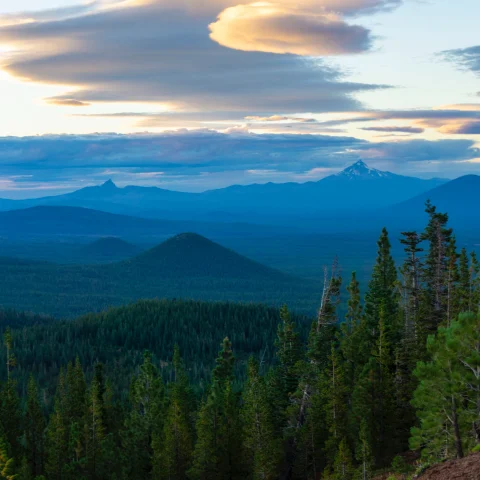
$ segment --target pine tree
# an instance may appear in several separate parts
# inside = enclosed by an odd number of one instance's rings
[[[403,305],[404,321],[404,330],[403,335],[405,346],[409,354],[414,354],[413,350],[418,348],[419,338],[418,340],[420,300],[422,296],[422,288],[421,281],[423,264],[418,255],[423,252],[423,248],[420,247],[421,239],[417,232],[413,231],[402,232],[401,243],[405,246],[404,250],[406,255],[405,261],[401,269],[404,279],[403,283],[404,289]]]
[[[470,253],[470,281],[471,291],[469,296],[470,300],[468,311],[475,313],[478,313],[480,310],[480,264],[474,251]]]
[[[22,448],[19,440],[22,433],[22,429],[21,424],[22,422],[20,404],[20,400],[17,391],[17,383],[14,379],[10,377],[3,386],[0,397],[0,426],[6,441],[10,448],[9,452],[15,457],[17,457],[22,453]]]
[[[340,442],[335,458],[333,472],[334,470],[333,480],[351,480],[353,477],[354,471],[351,451],[345,438]]]
[[[282,456],[281,440],[276,437],[271,406],[268,401],[265,382],[259,372],[258,363],[251,357],[248,363],[248,377],[244,392],[244,405],[242,411],[244,430],[246,461],[252,480],[274,480],[278,477]]]
[[[241,456],[241,430],[239,418],[239,408],[237,399],[232,389],[234,358],[229,339],[225,338],[214,369],[211,390],[207,398],[201,406],[197,422],[197,440],[193,454],[193,465],[188,476],[193,479],[227,479],[242,478]]]
[[[369,434],[367,422],[363,418],[360,425],[359,436],[356,451],[356,459],[358,463],[358,468],[355,476],[356,480],[371,480],[373,475],[374,461],[371,450],[369,438]]]
[[[390,342],[396,341],[398,338],[399,324],[398,326],[397,273],[395,263],[391,254],[391,246],[386,228],[383,228],[381,235],[377,243],[378,249],[378,253],[375,265],[373,269],[372,276],[365,299],[365,312],[367,327],[367,336],[365,340],[366,345],[370,345],[370,350],[372,349],[379,335],[379,329],[378,325],[380,317],[380,313],[382,312],[386,334]]]
[[[27,460],[27,464],[31,474],[35,477],[43,474],[44,461],[45,433],[46,424],[41,405],[38,396],[37,385],[32,375],[28,383],[25,422],[25,436]]]
[[[457,299],[458,303],[458,313],[465,312],[471,312],[472,306],[472,274],[470,266],[468,253],[465,248],[462,248],[459,258],[459,274],[458,295]]]
[[[7,480],[14,480],[18,477],[14,472],[14,459],[9,457],[7,443],[4,439],[0,437],[0,479]]]
[[[435,338],[432,334],[428,339],[428,351],[432,360],[426,363],[420,361],[414,374],[419,378],[419,385],[414,394],[413,404],[416,408],[421,425],[412,429],[411,447],[415,449],[422,448],[422,454],[426,459],[437,460],[451,457],[454,453],[459,459],[464,456],[465,433],[461,423],[463,411],[465,388],[458,373],[459,365],[456,359],[454,350],[450,347],[452,329],[441,328]]]
[[[285,425],[287,413],[286,410],[289,404],[290,397],[296,390],[298,386],[300,374],[298,366],[304,355],[302,343],[296,325],[293,321],[287,307],[283,306],[280,311],[280,322],[278,326],[275,344],[276,349],[275,354],[278,364],[268,372],[267,381],[270,401],[274,409],[275,424],[279,434],[280,434]]]
[[[448,251],[452,235],[452,229],[447,227],[448,221],[448,214],[438,213],[435,207],[428,201],[426,204],[426,211],[429,217],[429,222],[420,240],[428,242],[429,247],[425,261],[425,267],[423,270],[423,280],[425,287],[423,294],[422,307],[422,333],[425,342],[428,335],[434,333],[440,324],[446,321],[447,317],[447,304],[446,300],[448,291]]]
[[[93,379],[86,397],[87,401],[86,416],[84,424],[85,434],[85,447],[86,465],[87,477],[93,479],[102,478],[101,474],[102,468],[103,443],[105,439],[106,435],[104,420],[105,415],[103,402],[104,386],[102,383],[102,378],[97,370],[96,374]]]
[[[448,347],[452,352],[456,360],[458,371],[458,380],[462,385],[464,404],[463,403],[464,415],[463,420],[472,426],[471,432],[477,445],[480,444],[480,315],[470,313],[461,315],[458,321],[454,322],[448,332],[447,340],[448,342]]]
[[[0,399],[0,426],[11,453],[15,456],[20,454],[21,450],[21,446],[19,440],[21,433],[21,423],[20,400],[17,393],[17,382],[12,378],[11,373],[12,369],[16,366],[16,359],[13,350],[13,340],[11,332],[8,327],[4,333],[4,344],[6,351],[6,360],[7,380],[2,389]]]
[[[356,373],[361,365],[363,359],[369,356],[361,350],[363,346],[361,341],[364,336],[365,323],[362,313],[363,308],[361,303],[360,286],[356,276],[356,272],[353,272],[350,283],[347,287],[347,291],[349,294],[349,298],[347,302],[347,313],[344,321],[340,326],[338,334],[340,352],[344,361],[344,369],[347,383],[352,386],[356,380]],[[350,398],[348,402],[350,406]]]
[[[129,457],[125,459],[129,478],[140,480],[150,475],[152,470],[153,440],[163,430],[163,416],[165,412],[165,391],[162,379],[157,369],[154,365],[151,353],[145,351],[142,365],[137,376],[132,382],[130,392],[130,399],[131,409],[125,423],[125,429],[123,433],[123,446]]]
[[[456,241],[454,236],[452,235],[446,252],[447,260],[446,283],[446,321],[448,326],[459,314],[459,303],[461,294],[458,290],[457,285],[459,278],[458,260],[459,256],[456,250]]]
[[[321,395],[325,412],[325,427],[329,435],[324,448],[325,453],[327,458],[334,458],[340,443],[347,436],[348,412],[348,390],[345,381],[344,371],[340,356],[338,354],[333,343],[332,343],[328,366],[321,376]]]
[[[193,409],[191,391],[178,346],[175,346],[173,362],[175,379],[169,390],[168,407],[161,438],[154,438],[154,460],[153,477],[160,480],[165,479],[183,480],[187,478],[187,472],[191,466],[193,447],[193,438],[194,434],[192,421]]]
[[[384,466],[389,464],[392,456],[396,451],[397,446],[393,440],[398,438],[390,432],[396,432],[396,424],[394,404],[394,386],[391,371],[392,356],[382,312],[380,312],[379,335],[371,356],[364,368],[355,387],[352,400],[353,406],[353,414],[358,426],[363,418],[367,423],[372,443],[372,449],[377,465]]]

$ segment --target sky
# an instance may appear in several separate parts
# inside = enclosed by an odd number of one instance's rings
[[[235,184],[296,181],[315,181],[336,172],[361,158],[372,167],[412,176],[453,178],[466,174],[480,174],[480,2],[473,0],[282,0],[251,2],[246,0],[19,0],[0,2],[0,198],[26,198],[61,193],[112,179],[119,185],[151,185],[183,191],[200,191]]]

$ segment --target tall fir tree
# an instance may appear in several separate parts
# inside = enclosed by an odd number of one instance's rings
[[[229,339],[225,338],[214,369],[210,392],[200,409],[197,422],[197,440],[193,454],[193,465],[189,473],[191,479],[207,480],[208,479],[217,480],[242,478],[242,455],[241,451],[242,439],[242,434],[239,416],[239,408],[238,399],[233,390],[233,379],[234,357]]]
[[[246,465],[249,470],[252,480],[274,480],[278,478],[282,460],[282,440],[276,436],[272,409],[269,402],[264,378],[260,375],[258,362],[251,357],[248,363],[248,377],[244,392],[244,403],[242,411],[244,430]]]
[[[429,218],[427,226],[421,237],[422,241],[428,242],[428,249],[425,261],[425,266],[422,279],[425,285],[423,293],[421,319],[422,317],[422,341],[425,342],[428,335],[435,333],[437,327],[447,320],[448,269],[448,252],[452,235],[452,229],[448,227],[448,215],[437,211],[436,207],[432,205],[430,201],[426,202],[426,212]]]
[[[39,399],[37,385],[32,375],[28,383],[25,422],[25,439],[27,459],[27,465],[32,476],[35,477],[42,475],[44,470],[45,440],[45,434],[46,424],[41,405]]]
[[[164,384],[158,370],[153,363],[152,355],[148,351],[144,353],[143,362],[136,377],[132,380],[130,391],[130,411],[125,422],[125,427],[122,433],[122,445],[128,456],[124,459],[126,466],[126,473],[131,480],[140,480],[151,475],[154,438],[159,435],[163,428],[163,419],[166,407]]]
[[[362,419],[360,425],[358,440],[356,444],[356,454],[355,456],[358,463],[358,466],[355,478],[358,480],[371,480],[373,476],[374,462],[370,445],[369,432],[367,423],[365,419]]]
[[[384,227],[377,243],[377,258],[373,269],[372,276],[365,299],[365,312],[367,327],[367,336],[365,342],[370,344],[370,350],[372,349],[379,335],[379,327],[380,313],[382,312],[385,330],[387,336],[391,342],[395,341],[398,337],[398,332],[399,328],[398,321],[398,303],[397,272],[394,260],[391,254],[391,246],[387,229]]]
[[[161,436],[154,437],[153,444],[153,478],[160,480],[186,480],[188,471],[191,467],[194,437],[192,393],[178,346],[175,346],[173,360],[175,381],[169,386],[168,406]]]

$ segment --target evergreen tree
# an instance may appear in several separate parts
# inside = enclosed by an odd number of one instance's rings
[[[325,412],[325,427],[329,435],[324,448],[325,452],[326,458],[334,458],[337,451],[342,440],[346,438],[347,433],[348,405],[348,390],[345,381],[343,365],[334,345],[332,343],[328,367],[321,376],[321,395]]]
[[[422,455],[431,460],[437,460],[450,457],[454,454],[459,458],[463,458],[466,440],[462,420],[464,405],[465,386],[459,373],[459,363],[456,358],[455,351],[452,347],[452,328],[440,328],[436,338],[432,335],[428,339],[428,351],[431,357],[431,362],[420,362],[414,374],[419,378],[419,385],[414,394],[413,404],[416,408],[421,425],[412,429],[411,447],[415,449],[422,448]]]
[[[381,235],[377,243],[378,249],[378,253],[375,265],[373,269],[372,276],[365,299],[365,312],[367,328],[365,344],[370,346],[369,351],[374,346],[379,334],[379,325],[380,315],[382,312],[383,317],[385,332],[390,342],[398,340],[398,329],[397,272],[394,260],[391,254],[391,246],[386,228],[383,228]]]
[[[272,410],[268,400],[264,378],[260,375],[258,363],[251,357],[248,363],[248,377],[244,392],[244,403],[242,411],[247,467],[250,471],[252,480],[275,480],[278,476],[282,459],[282,444],[280,439],[275,436],[275,431]]]
[[[152,470],[152,457],[153,453],[152,446],[155,437],[163,428],[163,416],[165,412],[165,391],[162,379],[153,363],[151,352],[145,352],[143,363],[136,378],[132,382],[130,392],[130,399],[131,409],[125,423],[125,429],[122,436],[124,450],[129,453],[125,461],[129,478],[141,480],[150,475]]]
[[[38,396],[37,385],[32,375],[28,384],[25,420],[25,437],[27,460],[27,465],[31,474],[35,477],[43,474],[45,438],[45,432],[46,424],[41,405]]]
[[[461,292],[458,288],[459,275],[458,262],[459,255],[457,254],[455,237],[452,234],[447,250],[446,292],[446,321],[448,326],[459,314],[459,307]]]
[[[472,312],[472,292],[473,288],[472,281],[472,272],[470,267],[469,256],[465,248],[462,248],[459,258],[459,275],[458,294],[457,298],[458,304],[458,309],[456,313],[467,312]]]
[[[241,456],[241,431],[238,401],[232,389],[234,360],[231,344],[228,338],[225,338],[214,369],[211,389],[210,393],[200,409],[197,422],[197,440],[193,454],[193,466],[189,473],[191,479],[229,479],[242,478]]]
[[[447,320],[448,276],[449,265],[448,252],[452,235],[452,229],[447,227],[448,221],[448,215],[443,213],[439,213],[429,200],[426,204],[426,211],[429,217],[429,221],[425,230],[420,240],[428,242],[428,250],[423,271],[423,280],[425,287],[423,292],[422,311],[422,331],[424,342],[428,335],[434,333],[440,324]]]
[[[334,466],[334,474],[331,479],[338,480],[351,480],[353,477],[354,471],[351,452],[347,442],[345,438],[340,442],[337,453],[335,457]]]
[[[169,403],[164,424],[162,436],[155,438],[153,443],[154,451],[154,464],[153,475],[155,479],[182,480],[187,479],[187,472],[191,466],[194,435],[192,417],[193,410],[192,399],[192,394],[178,347],[176,345],[173,359],[175,380],[169,391]]]
[[[355,380],[355,370],[361,361],[362,357],[366,356],[364,352],[359,351],[362,346],[360,341],[363,335],[361,330],[365,327],[362,322],[363,317],[362,312],[363,308],[361,302],[360,289],[360,285],[357,279],[356,272],[352,272],[350,284],[346,287],[349,294],[349,298],[347,302],[347,313],[344,321],[340,326],[338,335],[341,353],[345,362],[345,370],[349,383],[353,384]]]
[[[358,468],[355,476],[356,480],[371,480],[373,475],[374,461],[371,450],[369,436],[368,426],[366,420],[362,419],[360,426],[359,436],[356,451],[356,459],[358,463]]]
[[[295,392],[298,386],[300,374],[299,369],[299,363],[302,359],[304,354],[304,349],[296,324],[292,320],[291,315],[286,306],[283,306],[280,311],[280,321],[277,331],[277,337],[275,341],[276,350],[275,354],[278,364],[269,373],[267,377],[268,390],[270,401],[274,409],[275,422],[278,433],[281,434],[287,418],[287,408],[289,404],[291,395]]]
[[[5,480],[14,480],[18,477],[14,472],[14,459],[9,457],[8,453],[8,449],[6,441],[0,437],[0,479]]]
[[[367,423],[372,443],[372,451],[376,460],[375,463],[380,466],[388,466],[398,446],[394,443],[398,436],[390,432],[396,432],[396,424],[394,404],[394,386],[391,371],[392,356],[382,312],[380,312],[379,333],[372,355],[363,370],[355,387],[352,402],[353,414],[358,426],[364,418]]]
[[[88,478],[94,479],[101,478],[102,466],[103,445],[106,435],[104,420],[103,391],[104,387],[97,373],[93,379],[87,395],[87,401],[86,416],[84,425],[85,433],[85,445],[86,469]]]
[[[471,290],[469,298],[470,300],[468,311],[476,313],[480,312],[480,264],[474,251],[470,253],[470,284]]]

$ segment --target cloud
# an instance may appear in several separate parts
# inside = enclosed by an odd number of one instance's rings
[[[91,105],[87,102],[77,100],[73,98],[59,97],[50,97],[45,99],[45,100],[48,104],[60,106],[64,106],[83,107]]]
[[[38,188],[63,191],[93,184],[98,184],[111,177],[121,185],[131,184],[154,185],[169,188],[196,191],[255,181],[309,181],[340,170],[362,157],[375,167],[389,169],[395,172],[416,175],[423,165],[444,174],[443,170],[458,173],[479,171],[480,165],[467,162],[480,157],[480,153],[471,140],[444,140],[440,141],[404,140],[369,142],[351,137],[304,134],[253,134],[245,128],[232,128],[227,134],[209,130],[183,130],[152,134],[123,135],[117,134],[73,135],[56,135],[29,137],[0,137],[0,170],[9,183],[8,192],[21,187],[24,196],[31,190],[30,195],[38,195],[33,191]]]
[[[480,121],[471,121],[473,122],[468,122],[457,124],[449,124],[444,126],[439,129],[442,133],[452,134],[473,135],[480,135]]]
[[[361,128],[362,130],[369,131],[383,132],[402,133],[408,133],[415,134],[424,132],[423,128],[416,127],[402,126],[375,126],[373,127],[365,127]]]
[[[394,161],[400,164],[410,162],[416,163],[427,162],[445,164],[443,163],[462,161],[476,158],[480,153],[480,149],[474,147],[474,141],[466,140],[453,140],[449,139],[434,141],[430,141],[422,139],[415,139],[415,140],[387,142],[362,146],[359,150],[364,158],[369,159],[381,159],[384,161]]]
[[[472,71],[477,74],[480,74],[480,45],[470,47],[461,49],[455,49],[444,51],[439,54],[442,58],[448,61],[455,63],[459,68]]]
[[[312,118],[296,117],[290,117],[278,115],[274,115],[266,117],[256,116],[246,116],[245,119],[250,122],[258,122],[262,123],[267,122],[288,122],[311,123],[315,123],[318,121]]]
[[[292,54],[310,56],[322,56],[361,53],[367,51],[371,44],[370,32],[364,27],[347,24],[339,15],[328,12],[315,13],[277,4],[265,3],[255,3],[246,5],[240,5],[226,9],[219,16],[216,22],[209,25],[211,33],[210,37],[221,45],[237,50],[248,51],[270,52],[280,54]]]
[[[4,57],[2,68],[15,77],[27,81],[60,86],[65,93],[55,96],[56,104],[74,101],[85,103],[107,102],[168,103],[178,110],[197,113],[199,119],[204,112],[234,112],[237,120],[247,115],[269,116],[278,112],[290,114],[306,111],[324,112],[357,110],[362,107],[352,94],[385,86],[343,81],[342,72],[321,61],[290,55],[232,50],[221,46],[209,38],[208,26],[223,10],[237,3],[229,0],[212,0],[195,4],[187,0],[153,0],[148,2],[133,2],[94,9],[85,14],[49,19],[0,27],[0,48],[5,47],[13,53]],[[335,8],[336,14],[351,14],[391,6],[400,2],[373,0],[327,0],[324,8]],[[362,34],[349,36],[349,26],[345,36],[339,35],[337,50],[365,49],[368,38]],[[299,1],[299,8],[311,8],[315,1]],[[341,24],[333,22],[334,29]]]

